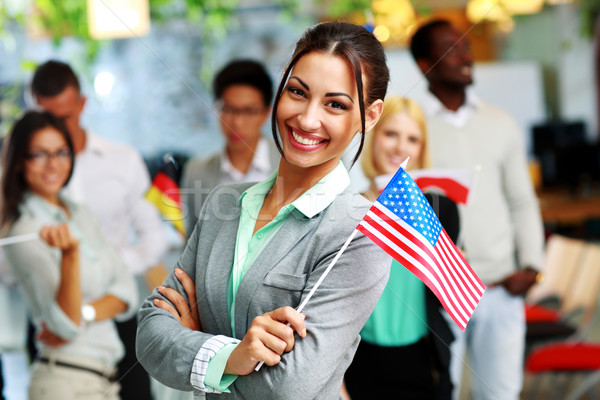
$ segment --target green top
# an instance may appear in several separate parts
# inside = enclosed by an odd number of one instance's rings
[[[253,235],[258,215],[263,204],[265,197],[274,185],[278,171],[274,171],[266,180],[250,187],[240,197],[241,212],[235,247],[233,266],[231,272],[227,295],[232,336],[235,337],[235,300],[238,288],[245,274],[270,241],[276,234],[292,211],[296,209],[308,218],[312,218],[326,208],[349,186],[350,180],[344,165],[340,162],[334,169],[292,203],[281,208],[275,218]],[[237,376],[222,375],[229,356],[237,344],[228,344],[219,351],[209,362],[204,383],[208,386],[224,391],[234,382]]]
[[[425,286],[417,277],[399,263],[393,260],[389,280],[384,291],[373,312],[361,332],[361,338],[368,343],[381,346],[401,346],[413,344],[427,334],[425,299]]]

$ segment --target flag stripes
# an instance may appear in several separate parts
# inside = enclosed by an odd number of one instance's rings
[[[156,207],[165,220],[170,221],[181,235],[185,235],[184,219],[181,210],[181,206],[180,202],[176,202],[173,197],[169,195],[169,191],[173,191],[174,189],[169,190],[166,192],[162,191],[156,186],[152,185],[146,194],[146,199]]]
[[[408,269],[422,281],[431,289],[455,322],[464,331],[469,317],[459,308],[454,307],[457,299],[449,300],[448,296],[453,294],[442,288],[443,282],[433,276],[433,272],[421,264],[410,254],[402,248],[393,240],[394,238],[387,235],[381,235],[380,228],[375,224],[362,224],[357,228],[362,232],[369,237],[402,265]]]
[[[423,281],[436,295],[452,318],[463,331],[466,327],[468,321],[484,291],[485,287],[471,269],[443,230],[434,246],[414,228],[394,214],[377,200],[357,228]]]
[[[166,172],[159,171],[154,178],[152,182],[152,186],[156,188],[166,196],[170,198],[173,202],[180,205],[181,204],[180,191],[178,186],[173,177],[170,177]]]
[[[377,207],[371,211],[379,214],[380,218],[387,219],[388,225],[392,228],[391,232],[399,230],[406,234],[406,242],[410,245],[419,245],[420,248],[429,255],[430,260],[432,256],[436,258],[438,269],[442,266],[450,267],[453,266],[450,270],[455,280],[459,282],[463,288],[465,281],[468,286],[471,296],[468,297],[474,308],[477,304],[479,299],[483,293],[482,284],[478,278],[466,263],[460,252],[458,252],[447,234],[441,235],[435,247],[434,247],[408,224],[393,214],[384,206],[376,202]],[[441,262],[437,255],[443,256],[445,263]],[[461,275],[460,279],[456,274],[456,270]],[[443,251],[438,250],[438,246],[442,246]],[[474,287],[479,290],[471,290]],[[464,275],[467,273],[468,277]]]

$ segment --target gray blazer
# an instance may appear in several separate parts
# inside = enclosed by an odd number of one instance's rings
[[[295,347],[291,352],[284,354],[280,363],[273,367],[264,366],[260,371],[239,377],[230,387],[231,394],[207,395],[208,399],[338,399],[344,373],[352,359],[360,339],[359,333],[376,304],[387,282],[391,260],[389,256],[366,237],[359,232],[305,308],[307,331],[306,338],[296,337]],[[181,390],[191,390],[190,377],[193,360],[203,343],[217,333],[232,337],[227,304],[227,287],[233,262],[235,240],[239,222],[239,197],[251,184],[220,185],[208,196],[195,229],[176,265],[194,278],[203,333],[184,328],[167,312],[152,305],[152,299],[163,297],[155,290],[140,309],[137,342],[138,359],[150,374],[166,385]],[[347,189],[324,211],[309,220],[295,209],[246,273],[237,292],[235,310],[235,336],[241,340],[249,328],[254,317],[284,306],[298,307],[371,205],[365,199]],[[184,289],[171,273],[164,284],[177,290],[185,297]]]
[[[193,231],[201,209],[210,191],[216,187],[219,183],[221,175],[222,165],[221,159],[222,151],[202,158],[194,158],[185,163],[180,188],[181,186],[185,208],[185,224],[188,238]],[[271,138],[265,138],[268,145],[269,162],[273,170],[278,167],[281,156]]]

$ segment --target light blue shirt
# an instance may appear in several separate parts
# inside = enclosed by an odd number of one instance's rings
[[[37,345],[42,355],[50,352],[76,356],[84,356],[113,366],[124,356],[124,350],[113,320],[94,321],[86,325],[77,326],[64,312],[55,300],[61,277],[61,253],[59,249],[50,246],[40,239],[6,246],[5,251],[14,273],[26,296],[34,320],[38,328],[43,321],[49,330],[69,342],[57,348],[51,348],[38,341]],[[127,311],[118,317],[125,319],[130,318],[137,310],[137,288],[132,275],[111,244],[107,241],[98,220],[87,207],[74,203],[63,197],[60,198],[70,212],[68,216],[62,208],[48,202],[36,195],[28,193],[20,207],[21,215],[11,229],[10,236],[39,232],[43,226],[68,223],[71,233],[78,238],[80,245],[80,267],[82,299],[83,303],[89,303],[110,294],[123,300],[127,305]]]

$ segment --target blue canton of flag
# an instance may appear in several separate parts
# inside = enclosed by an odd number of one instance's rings
[[[434,247],[443,228],[424,195],[409,175],[405,171],[398,177],[394,177],[380,195],[377,200],[384,205],[391,211],[409,224],[420,233],[433,245]]]

